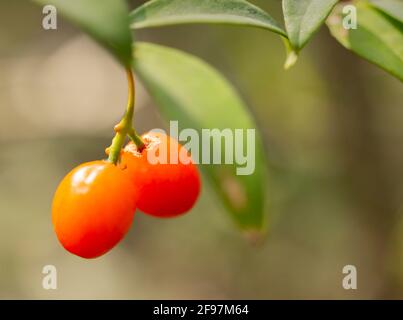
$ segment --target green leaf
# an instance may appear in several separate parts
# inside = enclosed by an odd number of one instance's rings
[[[124,0],[33,0],[42,5],[54,5],[59,13],[72,22],[109,50],[124,66],[130,66],[132,61],[132,39],[130,29],[130,22],[128,9]]]
[[[228,82],[214,69],[198,58],[178,50],[147,43],[136,43],[135,48],[135,70],[154,99],[163,115],[170,120],[177,120],[180,128],[192,128],[198,131],[200,138],[202,129],[254,129],[256,125],[240,98]],[[263,230],[265,220],[264,213],[264,195],[266,175],[265,161],[262,144],[257,129],[256,132],[255,153],[255,171],[250,175],[236,175],[236,168],[244,166],[235,164],[218,164],[200,165],[234,220],[243,230],[256,234]],[[200,148],[206,145],[206,140],[200,140]],[[244,130],[244,151],[246,151],[246,134]],[[221,143],[223,151],[225,143]],[[193,157],[196,154],[191,150]]]
[[[371,4],[378,9],[382,11],[386,14],[397,20],[402,23],[403,23],[403,1],[401,0],[371,0]]]
[[[298,53],[306,44],[324,22],[338,0],[283,0],[283,10],[286,28],[289,40],[295,52]]]
[[[281,27],[268,13],[244,0],[228,0],[224,1],[214,0],[153,0],[146,3],[135,10],[131,14],[132,28],[137,29],[151,27],[155,27],[178,24],[197,23],[233,24],[263,28],[285,36],[285,32]]]
[[[343,18],[345,17],[342,12],[343,5],[338,6],[327,22],[329,28],[332,35],[344,46],[357,54],[387,71],[401,80],[403,80],[403,24],[374,8],[366,3],[360,2],[356,4],[357,9],[358,23],[357,29],[345,29],[343,26]]]

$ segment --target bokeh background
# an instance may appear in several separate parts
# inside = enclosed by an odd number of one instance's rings
[[[280,38],[266,31],[250,28],[219,26],[181,26],[138,31],[135,38],[179,48],[203,58],[222,72],[239,91],[256,117],[264,137],[268,155],[268,166],[271,172],[267,196],[270,202],[268,211],[269,231],[265,243],[259,246],[251,246],[237,230],[214,194],[205,182],[201,199],[192,212],[174,220],[159,220],[139,213],[127,238],[106,256],[89,261],[71,255],[61,248],[54,234],[51,223],[51,203],[54,190],[63,176],[79,163],[101,158],[113,135],[113,127],[123,113],[127,92],[125,74],[113,58],[84,34],[59,17],[57,31],[43,31],[41,8],[25,0],[0,0],[0,298],[37,299],[83,298],[88,299],[190,299],[203,298],[220,299],[403,298],[403,223],[401,211],[403,187],[403,85],[391,76],[346,51],[331,38],[326,28],[322,29],[302,53],[298,64],[288,72],[282,70],[285,54]],[[140,132],[165,125],[151,99],[139,84],[135,122]],[[58,269],[58,289],[46,291],[42,287],[42,267],[50,263]],[[344,291],[342,268],[348,264],[356,265],[358,272],[358,290]],[[281,1],[253,0],[259,5],[281,21]],[[143,1],[130,1],[133,8]]]

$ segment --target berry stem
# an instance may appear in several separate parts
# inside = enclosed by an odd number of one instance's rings
[[[134,129],[135,128],[132,128],[128,131],[128,135],[129,137],[137,147],[138,151],[140,151],[140,152],[144,149],[145,145],[145,144],[142,139],[137,133]]]
[[[126,70],[128,82],[128,101],[126,111],[123,117],[119,123],[114,127],[116,133],[111,145],[108,149],[109,154],[108,161],[109,161],[115,164],[119,161],[121,150],[125,142],[126,136],[130,137],[136,145],[139,150],[143,149],[145,145],[140,136],[136,132],[132,125],[134,112],[135,98],[135,83],[133,73],[131,69],[127,68]]]

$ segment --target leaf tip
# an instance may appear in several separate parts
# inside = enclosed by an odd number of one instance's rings
[[[285,62],[284,65],[284,69],[287,70],[291,68],[291,67],[295,65],[298,59],[298,53],[295,51],[291,51],[287,53],[287,57]]]

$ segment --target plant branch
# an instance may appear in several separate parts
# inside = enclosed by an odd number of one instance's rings
[[[121,151],[127,135],[131,138],[138,148],[140,150],[144,148],[144,143],[139,135],[138,136],[132,125],[134,112],[135,98],[135,82],[132,70],[129,68],[126,69],[128,82],[128,101],[126,111],[123,117],[119,123],[114,127],[116,133],[111,145],[108,149],[109,156],[107,160],[115,164],[119,161]]]

